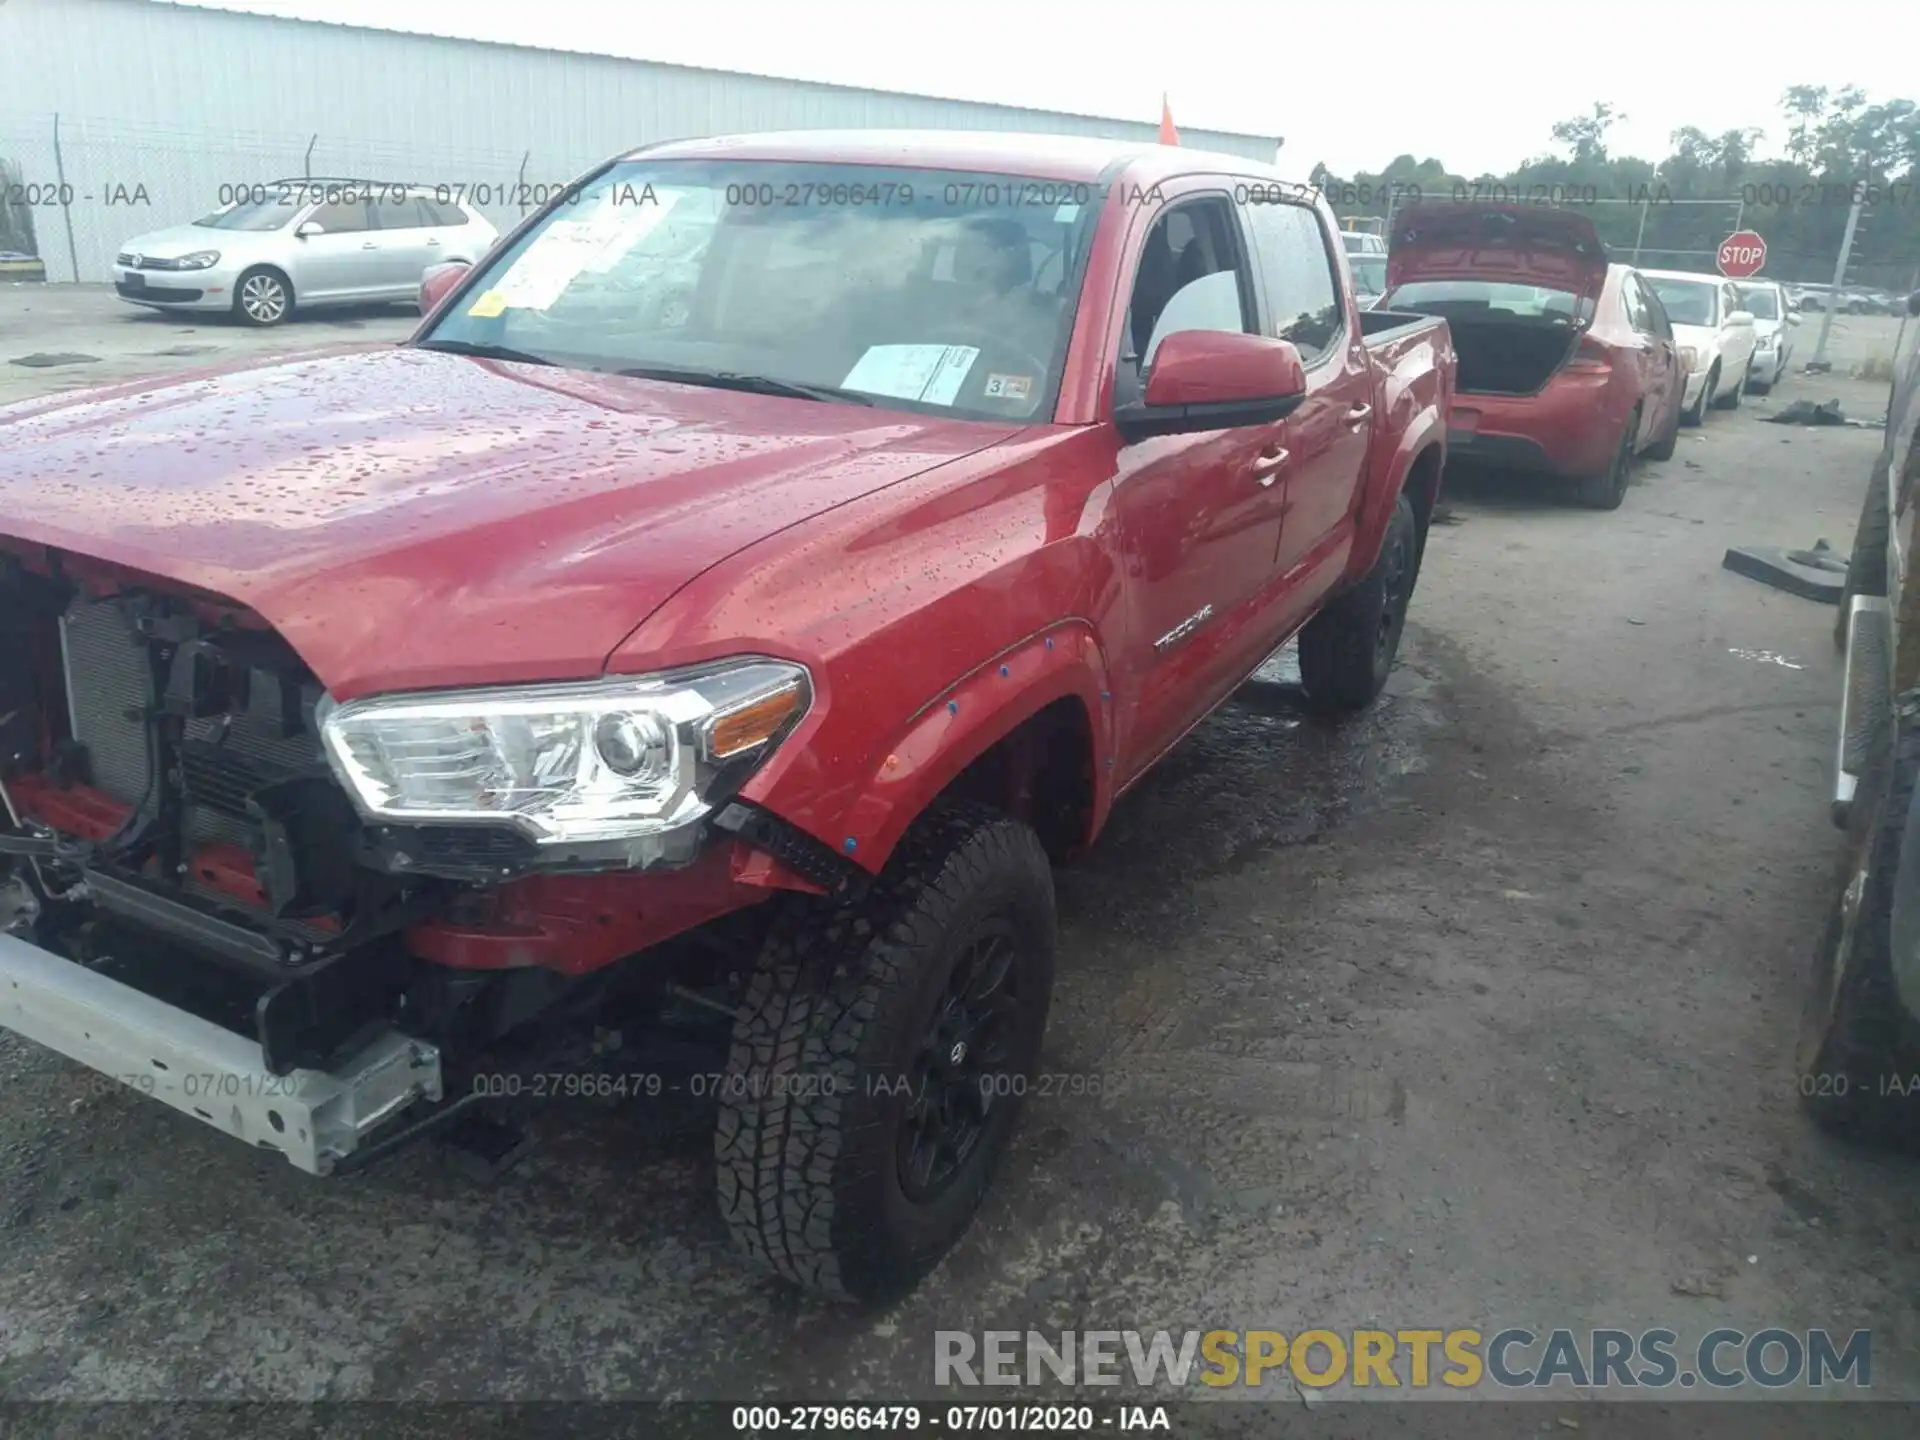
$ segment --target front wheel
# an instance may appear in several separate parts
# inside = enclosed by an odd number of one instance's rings
[[[272,269],[258,268],[244,273],[235,288],[234,313],[243,323],[257,327],[269,327],[282,323],[292,310],[292,291],[285,277]]]
[[[1683,423],[1689,426],[1699,426],[1703,424],[1710,401],[1718,382],[1719,372],[1717,365],[1709,373],[1694,404],[1687,409],[1683,417]]]
[[[938,810],[914,827],[861,901],[808,903],[768,938],[735,1023],[715,1135],[720,1208],[739,1248],[792,1283],[834,1299],[878,1302],[909,1291],[957,1243],[972,1221],[1032,1081],[1049,1004],[1056,942],[1053,881],[1048,858],[1030,827],[982,806]]]
[[[1729,411],[1737,409],[1740,405],[1743,393],[1751,376],[1751,360],[1749,359],[1738,381],[1716,399],[1714,403],[1716,408]]]
[[[1363,580],[1323,608],[1302,630],[1298,650],[1302,681],[1309,703],[1321,711],[1350,712],[1365,708],[1379,695],[1392,671],[1421,557],[1419,528],[1411,504],[1404,493],[1397,498],[1376,562]]]

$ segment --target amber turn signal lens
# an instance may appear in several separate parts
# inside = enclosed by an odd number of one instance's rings
[[[796,683],[717,718],[713,723],[710,735],[710,752],[714,759],[725,759],[756,747],[773,737],[802,705],[802,689]]]

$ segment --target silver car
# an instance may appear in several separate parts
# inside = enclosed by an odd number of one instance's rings
[[[267,327],[284,321],[295,309],[416,299],[424,270],[443,261],[478,262],[499,237],[496,228],[447,188],[363,181],[305,178],[243,186],[232,203],[191,223],[128,239],[116,257],[115,290],[127,302],[164,310],[230,311],[244,323]]]

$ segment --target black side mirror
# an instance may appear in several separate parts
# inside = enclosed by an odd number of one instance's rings
[[[1920,317],[1920,290],[1916,290],[1907,297],[1906,307],[1908,315],[1912,317]]]

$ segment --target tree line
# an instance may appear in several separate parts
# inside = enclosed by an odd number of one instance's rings
[[[1629,260],[1637,247],[1642,265],[1711,270],[1718,243],[1737,228],[1757,231],[1767,242],[1766,276],[1790,282],[1830,282],[1854,194],[1863,200],[1845,283],[1904,291],[1920,279],[1920,105],[1902,98],[1873,104],[1862,89],[1794,86],[1780,100],[1786,130],[1779,158],[1755,157],[1766,131],[1748,127],[1712,135],[1691,125],[1672,132],[1670,154],[1658,161],[1611,153],[1608,133],[1627,116],[1604,102],[1552,126],[1553,147],[1503,175],[1454,173],[1437,158],[1401,154],[1382,170],[1343,177],[1318,164],[1310,177],[1342,216],[1387,218],[1405,205],[1434,200],[1523,200],[1585,209],[1616,258]]]

